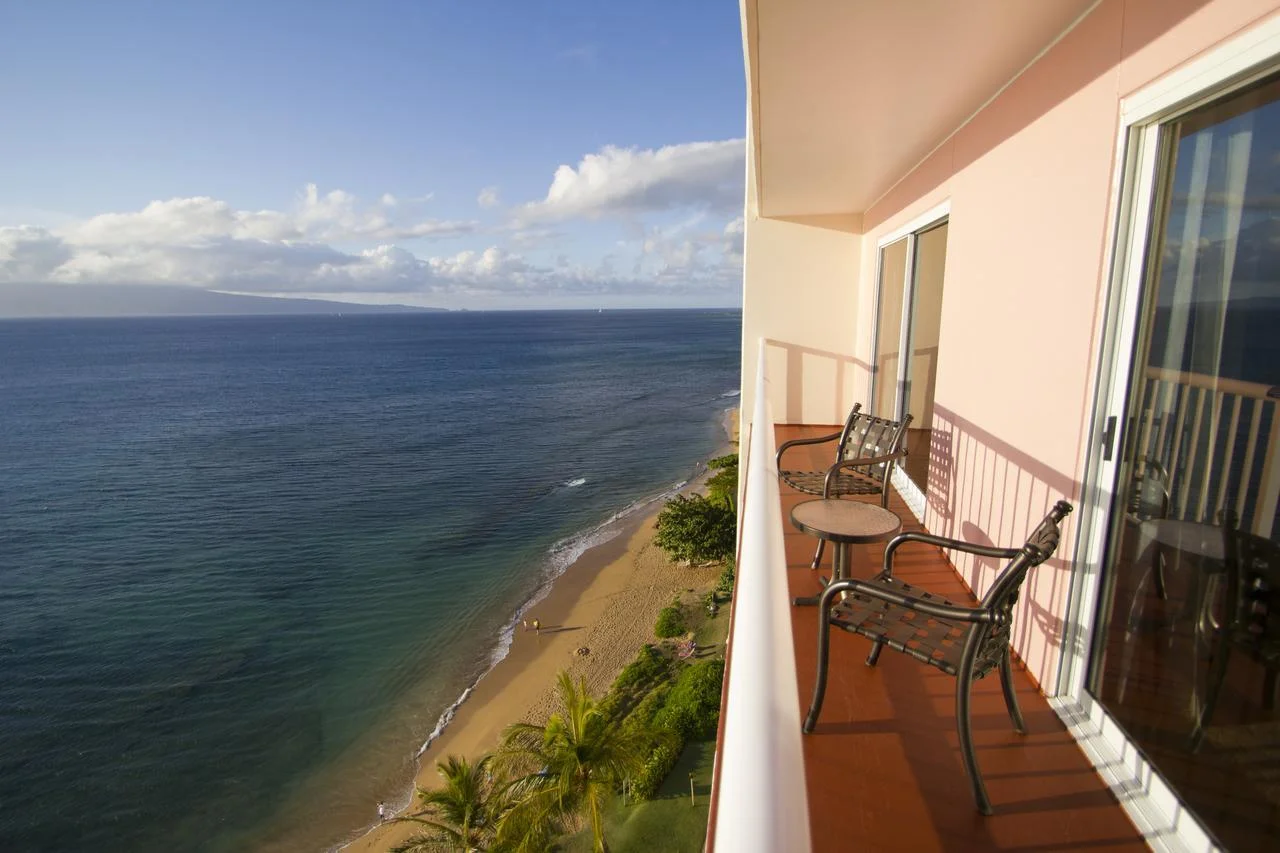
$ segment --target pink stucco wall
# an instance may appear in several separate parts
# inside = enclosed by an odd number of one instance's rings
[[[1096,339],[1104,297],[1116,200],[1113,196],[1120,100],[1235,34],[1276,13],[1274,3],[1242,0],[1107,0],[987,107],[865,213],[858,305],[870,304],[877,239],[946,199],[951,204],[926,524],[933,531],[972,540],[1016,545],[1058,497],[1080,503],[1080,482],[1099,345]],[[1073,524],[1058,555],[1029,581],[1015,636],[1019,652],[1033,676],[1048,690],[1055,678],[1072,564]],[[957,566],[977,592],[984,591],[996,571],[989,561],[961,561]],[[859,355],[868,359],[873,313],[860,312]]]

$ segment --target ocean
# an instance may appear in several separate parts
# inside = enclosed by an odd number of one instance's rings
[[[297,850],[323,850],[348,840],[379,799],[407,801],[415,756],[465,690],[504,654],[521,613],[584,550],[615,535],[620,522],[673,492],[725,441],[722,414],[736,403],[741,315],[736,311],[605,311],[0,321],[0,851],[224,851],[250,849],[269,827],[297,826]]]

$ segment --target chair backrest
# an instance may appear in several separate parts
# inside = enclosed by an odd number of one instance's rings
[[[1127,514],[1138,521],[1167,517],[1171,502],[1171,491],[1170,478],[1166,468],[1156,459],[1144,456],[1138,461],[1130,482],[1130,492],[1126,507]]]
[[[1024,545],[997,578],[982,600],[980,606],[998,617],[982,639],[982,644],[977,653],[975,676],[980,677],[998,665],[1010,641],[1012,629],[1012,611],[1018,600],[1021,587],[1031,569],[1046,561],[1057,549],[1061,536],[1060,523],[1074,508],[1067,501],[1058,501],[1048,514],[1033,531]]]
[[[1226,595],[1229,639],[1235,644],[1267,658],[1280,657],[1280,544],[1239,528],[1235,510],[1228,508],[1223,514],[1224,551],[1226,574]]]
[[[908,414],[900,422],[870,415],[861,411],[861,404],[857,402],[852,409],[841,434],[837,448],[836,461],[892,455],[902,450],[905,444],[908,427],[913,418]],[[867,468],[863,473],[882,483],[885,478],[890,466],[886,463]]]

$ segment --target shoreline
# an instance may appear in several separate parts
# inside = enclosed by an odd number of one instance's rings
[[[416,787],[439,787],[436,762],[453,753],[473,758],[498,746],[503,729],[517,721],[543,722],[555,708],[555,677],[562,668],[587,678],[589,691],[598,697],[645,642],[652,641],[652,627],[658,611],[669,599],[651,584],[633,584],[642,556],[666,564],[666,557],[652,544],[657,508],[623,534],[585,554],[562,575],[535,611],[542,624],[541,634],[519,631],[507,656],[481,678],[439,737],[417,756],[418,765],[410,803],[396,813],[403,814],[416,809]],[[631,588],[641,592],[652,601],[652,616],[644,620],[646,637],[637,639],[631,631],[610,644],[591,629],[602,627],[609,606]],[[339,849],[354,852],[385,851],[417,834],[418,827],[411,824],[371,824],[368,832]],[[584,644],[591,652],[584,659],[574,652]]]
[[[721,569],[701,569],[675,565],[653,543],[657,516],[669,498],[701,489],[710,475],[703,459],[689,481],[635,508],[634,516],[625,512],[599,526],[619,525],[617,535],[588,548],[533,596],[513,617],[510,640],[504,631],[495,650],[508,643],[505,655],[477,679],[442,716],[435,735],[416,751],[413,787],[406,802],[388,803],[397,816],[415,810],[418,788],[439,786],[436,763],[451,753],[474,758],[498,746],[503,729],[517,721],[543,722],[556,708],[555,676],[562,668],[586,679],[589,692],[599,698],[645,643],[654,642],[653,627],[658,612],[675,593],[713,581]],[[371,807],[371,821],[358,837],[329,848],[356,853],[384,851],[411,838],[418,830],[417,825],[396,822],[378,823]],[[730,408],[721,417],[727,440],[709,458],[737,451],[737,408]],[[521,629],[521,619],[537,618],[543,627],[539,633]],[[262,850],[284,850],[283,845],[263,845]],[[590,651],[583,657],[575,652],[583,646]]]

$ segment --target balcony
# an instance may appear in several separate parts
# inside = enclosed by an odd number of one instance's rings
[[[790,606],[790,597],[814,593],[817,573],[808,568],[816,541],[785,522],[793,505],[808,498],[777,484],[773,449],[784,440],[831,431],[830,427],[778,426],[752,431],[746,457],[739,582],[731,626],[727,685],[708,845],[713,851],[1061,850],[1147,850],[1147,844],[1030,677],[1019,670],[1016,685],[1029,733],[1020,736],[1011,729],[996,677],[976,683],[973,696],[973,728],[979,759],[996,812],[985,819],[974,808],[960,758],[955,726],[954,679],[903,655],[886,652],[874,669],[863,665],[869,642],[838,630],[833,637],[827,698],[816,732],[801,737],[798,726],[814,686],[817,609]],[[937,549],[911,545],[898,556],[899,576],[958,601],[973,600],[959,576]],[[868,576],[881,561],[883,545],[854,548],[854,575]],[[921,529],[896,493],[890,504],[908,529]],[[772,424],[764,393],[757,393],[754,424]],[[813,468],[825,465],[829,448],[804,447]]]

